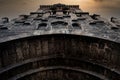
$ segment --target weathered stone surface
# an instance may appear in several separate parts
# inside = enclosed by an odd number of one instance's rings
[[[8,42],[1,44],[0,51],[2,51],[2,52],[0,57],[2,65],[1,63],[0,77],[2,74],[2,78],[0,79],[7,79],[13,77],[18,78],[14,76],[19,73],[19,77],[24,74],[26,77],[24,78],[21,77],[21,79],[27,79],[26,71],[33,70],[33,72],[32,72],[34,75],[36,74],[36,76],[33,76],[34,78],[32,79],[32,75],[31,72],[27,72],[31,75],[28,79],[35,80],[37,75],[42,74],[41,72],[34,73],[34,70],[35,69],[42,67],[57,66],[72,67],[70,68],[76,69],[76,68],[88,71],[92,71],[87,75],[93,74],[95,78],[95,73],[98,77],[97,73],[98,74],[102,75],[107,78],[105,79],[110,79],[112,75],[113,76],[112,79],[120,79],[118,75],[120,75],[119,73],[120,67],[120,55],[119,57],[120,50],[119,43],[117,43],[101,39],[88,37],[82,36],[59,34],[55,34],[57,35],[50,35],[33,37],[25,38]],[[59,77],[53,78],[55,77],[52,77],[55,74],[51,74],[50,79],[51,79],[55,79]],[[46,73],[46,71],[41,71],[44,72],[45,72],[46,77],[48,77],[50,73]],[[74,78],[69,77],[68,79],[70,78],[73,80]],[[79,77],[80,79],[86,77]],[[79,61],[77,60],[81,60],[84,62]],[[50,71],[48,70],[47,70],[48,72]],[[46,78],[47,79],[49,79],[50,78]],[[92,73],[95,72],[94,74]],[[78,74],[81,75],[83,74]],[[7,76],[9,77],[4,77]],[[11,65],[11,69],[10,67]]]
[[[35,12],[33,12],[29,15],[21,15],[17,18],[10,21],[6,17],[1,19],[0,24],[0,43],[16,39],[32,36],[50,34],[58,34],[56,33],[65,34],[72,34],[88,36],[100,38],[106,39],[111,41],[120,42],[120,29],[119,24],[120,26],[120,20],[116,18],[111,18],[111,22],[103,18],[99,15],[95,14],[91,15],[90,16],[88,12],[84,12],[80,9],[78,7],[80,6],[72,5],[72,6],[70,5],[60,6],[63,7],[63,11],[61,7],[61,9],[59,9],[59,6],[47,5],[41,5],[39,9]],[[58,22],[57,24],[58,25],[54,26],[51,24],[54,22]],[[74,27],[74,23],[79,25],[78,27]],[[64,10],[68,11],[67,12],[65,15],[63,12]],[[52,14],[52,11],[53,13],[55,9],[56,13],[57,14]],[[62,20],[63,24],[59,22],[61,22]],[[68,7],[65,9],[64,8],[64,7]],[[43,25],[41,24],[45,24],[45,26]],[[65,23],[67,24],[64,24]]]
[[[104,19],[99,15],[93,14],[95,15],[91,15],[90,16],[88,12],[84,12],[80,9],[78,5],[72,5],[56,4],[54,5],[41,5],[38,11],[30,13],[30,15],[20,15],[19,18],[14,19],[10,21],[6,18],[3,18],[0,22],[0,80],[76,80],[120,80],[120,30],[118,24],[119,21],[115,18],[112,18],[110,23],[109,21]]]

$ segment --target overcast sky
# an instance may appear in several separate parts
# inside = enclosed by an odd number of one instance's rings
[[[21,14],[27,14],[32,11],[34,11],[38,9],[39,5],[44,4],[50,4],[59,3],[72,4],[76,4],[80,5],[80,6],[83,10],[84,11],[89,11],[91,13],[97,13],[103,15],[105,17],[115,16],[116,17],[120,17],[120,0],[0,0],[0,17],[6,16],[12,18],[14,18]]]

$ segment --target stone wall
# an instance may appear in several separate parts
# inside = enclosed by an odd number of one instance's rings
[[[0,80],[5,80],[9,79],[14,80],[20,79],[21,80],[48,80],[60,80],[58,79],[64,80],[68,79],[70,80],[74,80],[74,77],[79,75],[80,76],[76,79],[84,80],[103,80],[104,78],[109,80],[110,79],[114,80],[115,79],[120,80],[120,72],[119,74],[120,66],[120,44],[109,41],[96,38],[87,37],[83,36],[73,35],[55,34],[57,35],[51,35],[37,36],[25,38],[7,42],[0,44]],[[36,79],[35,78],[35,77],[41,75],[41,76]],[[60,71],[62,75],[58,76]],[[86,78],[87,75],[89,79]],[[54,77],[55,75],[56,73],[56,77]],[[61,76],[64,75],[63,77]],[[74,76],[69,76],[72,75]]]

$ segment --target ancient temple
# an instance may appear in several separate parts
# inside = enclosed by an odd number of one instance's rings
[[[116,18],[112,17],[110,21],[96,14],[90,15],[89,12],[85,12],[80,9],[78,5],[53,4],[55,5],[40,5],[39,9],[35,12],[32,12],[28,15],[21,15],[17,18],[10,20],[6,17],[2,18],[0,21],[0,80],[120,80],[120,20]]]

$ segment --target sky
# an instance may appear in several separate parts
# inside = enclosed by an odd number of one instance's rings
[[[46,4],[46,5],[49,4],[54,4],[58,3],[71,4],[71,5],[73,4],[80,5],[80,7],[83,11],[87,11],[91,13],[89,14],[95,14],[93,13],[99,14],[106,18],[115,17],[120,17],[120,0],[0,0],[0,18],[5,16],[10,18],[14,18],[17,17],[22,14],[28,14],[33,11],[36,11],[39,7],[39,5]]]

